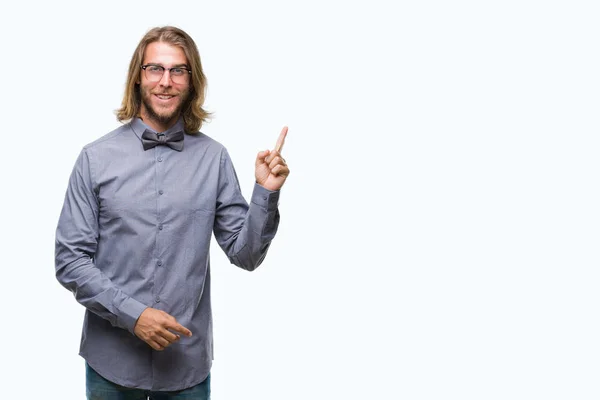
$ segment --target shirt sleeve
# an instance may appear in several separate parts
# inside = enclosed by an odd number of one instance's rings
[[[258,184],[255,184],[249,205],[243,197],[233,165],[227,151],[223,150],[221,157],[214,230],[215,238],[232,263],[237,266],[250,271],[256,269],[264,260],[271,242],[277,232],[280,216],[278,209],[278,204],[280,192],[268,190]]]
[[[80,154],[73,169],[68,185],[56,232],[55,243],[55,262],[56,276],[61,285],[73,292],[76,300],[90,311],[109,321],[112,325],[129,330],[133,335],[135,325],[140,315],[147,306],[130,297],[117,287],[93,262],[97,247],[99,234],[98,216],[99,208],[98,201],[91,178],[91,165],[89,156],[84,148]]]

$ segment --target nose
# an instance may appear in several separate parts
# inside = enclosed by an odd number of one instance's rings
[[[170,71],[167,69],[166,68],[159,82],[160,85],[163,86],[167,87],[171,86]]]

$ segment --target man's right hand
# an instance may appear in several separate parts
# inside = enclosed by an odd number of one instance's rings
[[[191,331],[178,323],[174,317],[163,311],[152,308],[146,308],[139,317],[134,328],[134,333],[154,349],[161,351],[179,339],[181,335],[171,332],[171,330],[182,334],[189,337],[193,334]]]

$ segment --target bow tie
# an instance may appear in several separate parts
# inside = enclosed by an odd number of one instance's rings
[[[147,129],[146,129],[142,135],[142,142],[144,150],[147,150],[155,147],[158,145],[165,145],[177,151],[182,151],[184,143],[184,135],[183,131],[177,131],[167,135],[162,134],[158,134]]]

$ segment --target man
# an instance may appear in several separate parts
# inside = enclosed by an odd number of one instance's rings
[[[86,360],[86,386],[88,399],[177,399],[208,399],[210,395],[210,372],[213,356],[209,248],[212,233],[232,263],[250,271],[261,265],[276,231],[279,221],[278,204],[279,192],[290,171],[280,153],[288,129],[284,126],[274,150],[259,151],[255,165],[256,184],[249,205],[244,199],[230,158],[224,146],[198,131],[209,114],[203,109],[206,83],[197,47],[189,35],[176,27],[153,28],[142,38],[131,60],[124,98],[116,116],[125,124],[83,148],[71,174],[56,233],[56,275],[59,282],[72,292],[86,309],[79,354]]]

